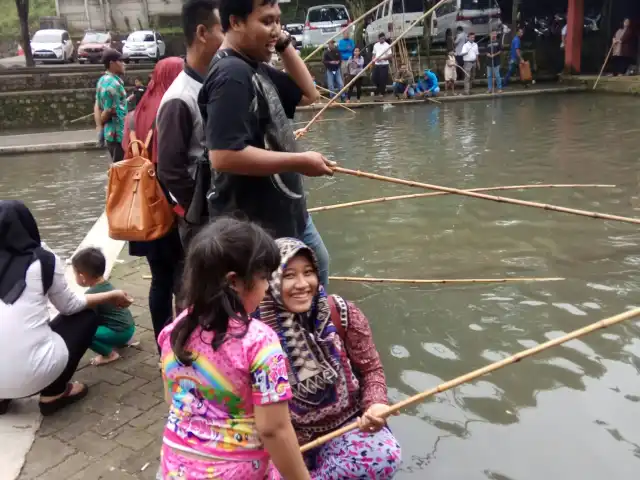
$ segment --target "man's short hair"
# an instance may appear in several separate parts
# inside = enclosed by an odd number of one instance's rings
[[[465,31],[464,30],[464,28],[462,26],[458,26],[456,30],[459,32]]]
[[[240,19],[245,20],[254,11],[254,2],[261,6],[268,5],[272,6],[276,4],[278,0],[220,0],[220,10],[221,24],[223,32],[227,32],[230,27],[230,17],[234,16]]]
[[[106,270],[106,260],[101,250],[94,247],[89,247],[81,250],[74,255],[72,259],[72,266],[76,272],[93,278],[98,278],[103,276]]]
[[[182,20],[183,32],[188,46],[192,45],[196,37],[196,32],[198,25],[204,25],[207,29],[211,29],[219,21],[215,14],[214,10],[219,8],[219,0],[187,0],[182,7]]]
[[[384,33],[380,33],[378,36],[378,38],[384,38],[385,36],[385,34]]]

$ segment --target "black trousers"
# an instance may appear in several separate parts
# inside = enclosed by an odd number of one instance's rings
[[[62,337],[67,347],[69,354],[67,365],[61,375],[52,383],[40,392],[43,396],[56,396],[64,393],[70,380],[75,372],[80,361],[92,342],[96,332],[99,322],[97,315],[93,310],[85,310],[72,315],[58,315],[50,324],[51,329]]]
[[[107,149],[110,155],[113,163],[118,162],[123,160],[125,153],[120,142],[106,142]]]
[[[616,75],[625,75],[628,68],[632,63],[633,59],[629,57],[619,56],[612,56],[613,72]]]
[[[362,85],[363,77],[359,77],[350,87],[348,93],[348,99],[352,99],[354,87],[356,89],[357,95],[357,99],[360,100],[362,92]]]
[[[372,76],[372,80],[376,87],[375,91],[376,95],[385,95],[386,91],[389,73],[389,65],[374,65]]]
[[[184,255],[178,229],[173,229],[167,236],[151,242],[146,253],[146,257],[151,271],[151,281],[149,295],[149,307],[156,341],[164,326],[173,319],[173,299],[178,297],[184,261]],[[179,309],[180,303],[177,299],[176,303]]]

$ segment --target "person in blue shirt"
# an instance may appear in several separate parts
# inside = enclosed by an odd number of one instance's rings
[[[437,96],[440,91],[439,82],[436,74],[429,69],[425,69],[424,72],[424,77],[418,84],[416,89],[419,94],[423,96]]]
[[[346,30],[343,34],[343,38],[338,41],[338,50],[340,54],[342,62],[341,67],[343,80],[348,78],[348,62],[351,58],[355,49],[355,42],[351,39],[349,34],[349,30]]]
[[[503,83],[503,87],[506,87],[510,79],[514,72],[524,61],[522,54],[521,47],[521,38],[523,34],[523,29],[519,28],[516,35],[513,40],[511,44],[510,58],[509,63],[509,67],[507,73],[504,78]]]

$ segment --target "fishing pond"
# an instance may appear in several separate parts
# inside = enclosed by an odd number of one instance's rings
[[[466,285],[402,285],[331,282],[329,290],[355,302],[368,316],[385,369],[391,401],[396,402],[470,371],[583,326],[640,305],[640,230],[634,225],[452,195],[443,195],[316,212],[312,216],[331,254],[331,275],[426,279],[531,277],[563,277],[558,282]],[[528,184],[614,184],[613,188],[565,188],[494,192],[503,196],[623,216],[640,217],[638,146],[640,100],[624,96],[570,94],[361,109],[355,114],[333,109],[301,141],[305,149],[320,151],[346,168],[463,189]],[[574,341],[437,396],[389,420],[403,448],[403,464],[399,479],[509,480],[635,478],[640,467],[640,324],[629,322]],[[43,240],[65,258],[69,256],[102,211],[109,160],[103,151],[9,156],[0,159],[0,198],[21,198],[32,208],[40,224]],[[310,207],[421,191],[416,189],[348,175],[307,180]],[[295,121],[311,119],[307,112]]]

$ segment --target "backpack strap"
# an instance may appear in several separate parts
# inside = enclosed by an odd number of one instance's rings
[[[55,265],[56,259],[54,254],[48,251],[43,248],[38,248],[35,253],[36,257],[40,262],[41,266],[42,278],[43,294],[46,295],[53,283],[54,274],[55,270]]]
[[[337,295],[328,295],[328,301],[331,312],[331,319],[340,337],[343,341],[345,340],[348,327],[348,306],[345,300],[341,297]]]

